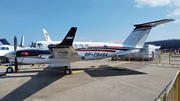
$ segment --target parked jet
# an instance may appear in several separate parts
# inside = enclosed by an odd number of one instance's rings
[[[151,28],[156,26],[157,25],[172,21],[175,21],[172,19],[165,19],[163,20],[155,21],[147,23],[133,25],[135,26],[135,28],[132,32],[127,38],[124,42],[123,44],[118,44],[99,42],[73,42],[77,28],[76,27],[72,27],[69,31],[65,37],[62,42],[57,43],[57,41],[48,41],[40,43],[43,45],[48,45],[48,50],[29,49],[19,50],[11,53],[5,55],[9,58],[14,58],[15,62],[15,72],[19,71],[18,70],[18,62],[26,63],[31,64],[39,64],[41,63],[50,64],[50,67],[59,66],[65,66],[66,68],[64,72],[66,74],[70,74],[71,72],[70,63],[72,62],[84,60],[90,60],[101,59],[114,56],[117,54],[119,55],[122,54],[127,54],[131,53],[134,49],[143,48],[143,46],[150,32]],[[13,68],[12,67],[8,67],[6,71],[7,72],[13,72]]]

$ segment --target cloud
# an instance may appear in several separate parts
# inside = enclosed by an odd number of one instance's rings
[[[171,13],[167,15],[168,17],[173,16],[179,17],[180,15],[180,8],[178,8]]]
[[[169,5],[174,2],[174,6],[176,2],[177,3],[179,3],[175,5],[180,5],[180,0],[136,0],[134,1],[138,4],[134,6],[137,7],[142,8],[144,6],[156,7],[161,6]]]
[[[164,6],[168,5],[170,7],[174,9],[175,7],[175,10],[173,11],[166,10],[167,13],[170,13],[165,16],[168,17],[180,17],[180,0],[135,0],[136,5],[134,6],[136,7],[143,8],[141,7],[148,6],[153,7]],[[180,23],[179,19],[178,21],[175,21],[175,23]]]
[[[174,0],[174,6],[180,6],[180,0]]]
[[[180,23],[180,19],[176,19],[174,22],[175,24],[179,24]]]
[[[180,27],[177,27],[178,30],[180,30]]]

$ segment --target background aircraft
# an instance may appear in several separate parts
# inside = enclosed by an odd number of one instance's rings
[[[17,72],[18,68],[18,62],[26,63],[31,64],[38,64],[43,63],[50,64],[50,67],[59,66],[65,66],[66,68],[64,72],[66,74],[70,74],[71,72],[70,66],[70,62],[73,62],[83,60],[89,60],[100,59],[110,57],[121,54],[128,54],[132,52],[135,49],[143,48],[143,46],[150,32],[151,28],[156,26],[157,25],[172,21],[175,21],[172,19],[166,19],[162,20],[156,21],[140,24],[133,25],[135,26],[135,28],[132,32],[127,38],[124,42],[123,44],[108,43],[100,42],[73,42],[77,28],[73,26],[65,37],[63,41],[58,43],[57,41],[50,41],[42,42],[41,44],[45,46],[48,46],[49,50],[28,49],[18,50],[14,49],[15,51],[6,55],[6,57],[15,59],[15,72]],[[13,72],[13,71],[12,67],[8,67],[6,72]],[[16,40],[15,43],[17,42]]]
[[[13,45],[9,45],[11,44],[5,39],[0,39],[0,41],[4,44],[0,46],[0,55],[1,63],[4,62],[8,62],[8,58],[5,57],[5,53],[6,54],[10,52],[13,52],[14,50],[14,46]],[[22,36],[20,45],[16,47],[18,48],[16,49],[20,49],[24,47],[24,36]]]

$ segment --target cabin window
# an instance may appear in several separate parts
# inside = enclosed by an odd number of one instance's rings
[[[37,46],[38,48],[42,48],[43,46],[43,44],[42,43],[38,43]]]
[[[0,50],[11,50],[7,47],[1,47]]]
[[[107,49],[109,47],[106,45],[104,45],[104,48]]]
[[[79,48],[83,48],[83,45],[81,44],[80,43]]]
[[[7,47],[4,49],[9,50],[11,50]]]
[[[78,46],[77,45],[77,44],[74,44],[73,46],[76,50]]]
[[[89,48],[89,45],[85,44],[84,46],[86,49]]]

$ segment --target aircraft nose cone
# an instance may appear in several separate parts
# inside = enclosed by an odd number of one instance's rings
[[[16,52],[14,51],[12,52],[8,52],[10,53],[5,54],[5,57],[9,57],[7,58],[12,57],[16,56]]]

